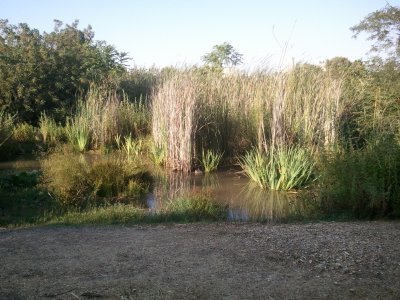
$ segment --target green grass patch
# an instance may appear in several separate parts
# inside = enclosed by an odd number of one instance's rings
[[[305,149],[298,147],[293,147],[281,146],[274,149],[271,147],[266,153],[257,149],[253,149],[240,158],[239,163],[246,175],[264,189],[279,190],[286,191],[303,188],[307,186],[313,178],[315,164]]]
[[[204,151],[206,150],[202,149],[202,156],[200,162],[201,164],[204,169],[205,173],[209,173],[217,170],[219,164],[223,155],[222,153],[218,153],[211,150]]]

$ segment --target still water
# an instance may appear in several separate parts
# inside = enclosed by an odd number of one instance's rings
[[[304,194],[272,191],[264,190],[255,185],[246,177],[241,173],[235,170],[232,170],[203,175],[187,174],[172,172],[165,172],[163,171],[153,172],[155,179],[154,189],[147,197],[147,206],[152,211],[156,211],[164,207],[167,201],[172,201],[179,197],[205,194],[228,208],[227,219],[233,221],[279,221],[299,219],[303,219],[312,216],[315,206],[309,198],[304,196]],[[36,170],[40,168],[40,163],[36,160],[19,160],[17,161],[0,163],[0,173],[11,173]],[[101,155],[84,155],[79,157],[81,159],[83,156],[86,162],[92,163],[101,158]]]
[[[228,207],[228,212],[227,219],[233,221],[279,221],[299,219],[303,219],[311,216],[313,210],[313,206],[310,200],[303,194],[288,192],[267,191],[262,189],[255,185],[239,172],[235,171],[226,171],[207,175],[186,175],[179,173],[175,173],[165,174],[157,178],[154,190],[147,198],[147,204],[150,209],[155,210],[163,207],[165,201],[172,201],[180,196],[206,194],[216,201]]]

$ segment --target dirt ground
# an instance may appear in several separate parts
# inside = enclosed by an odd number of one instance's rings
[[[142,226],[124,227],[120,226],[100,227],[53,227],[22,229],[0,229],[0,299],[85,299],[96,298],[119,299],[327,299],[400,299],[400,222],[357,222],[335,223],[326,222],[311,224],[237,224],[233,223]]]

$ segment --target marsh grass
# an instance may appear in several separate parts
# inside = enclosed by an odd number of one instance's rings
[[[168,220],[177,220],[185,222],[202,221],[213,221],[222,220],[226,219],[227,215],[227,211],[225,206],[216,202],[209,197],[205,195],[194,195],[190,196],[183,196],[169,201],[166,206],[161,212],[161,215],[165,217]]]
[[[124,137],[124,140],[121,146],[122,149],[126,155],[128,160],[133,160],[138,159],[143,150],[143,143],[141,139],[133,139],[130,135]]]
[[[202,149],[202,154],[200,162],[202,167],[204,168],[205,173],[209,173],[214,171],[217,170],[219,164],[223,155],[222,153],[215,152],[211,150],[204,151],[206,150]]]
[[[272,146],[266,154],[263,150],[255,149],[248,152],[239,159],[239,163],[246,175],[263,189],[278,190],[286,191],[303,188],[307,186],[313,178],[315,167],[315,163],[305,149],[298,147],[290,146],[292,147],[282,146],[274,149]]]
[[[72,119],[68,119],[65,128],[65,132],[68,140],[72,146],[76,148],[80,152],[84,152],[87,148],[89,144],[89,125],[86,118],[82,116],[77,116]]]
[[[13,129],[13,140],[20,143],[34,143],[36,138],[35,133],[35,128],[31,125],[25,122],[23,122],[15,125]]]
[[[85,156],[67,152],[62,153],[56,152],[47,156],[41,163],[43,173],[41,181],[41,186],[49,191],[52,196],[63,206],[68,206],[83,207],[97,203],[112,202],[127,202],[132,201],[138,203],[143,199],[152,186],[152,179],[149,174],[140,170],[137,165],[132,162],[118,158],[107,157],[103,157],[99,160],[92,162],[87,160]]]
[[[118,148],[122,146],[122,137],[131,137],[135,139],[145,135],[149,132],[149,123],[150,117],[145,98],[140,98],[131,103],[124,93],[120,97],[116,91],[104,86],[91,85],[86,95],[77,100],[77,106],[75,115],[67,121],[65,129],[69,142],[78,148],[81,152],[87,149],[93,149],[93,150],[110,147],[116,144]]]
[[[354,217],[359,218],[396,217],[400,217],[400,145],[392,138],[383,139],[376,143],[369,143],[365,148],[359,149],[344,149],[326,154],[322,159],[322,175],[320,185],[320,196],[323,205],[322,209],[328,214],[350,214]]]
[[[149,151],[151,160],[153,161],[156,166],[163,166],[166,164],[166,160],[167,154],[166,146],[162,145],[160,146],[156,146],[155,143],[152,143],[151,142]]]
[[[44,112],[40,115],[39,122],[38,131],[39,131],[42,141],[45,144],[50,143],[55,144],[64,140],[65,138],[66,133],[64,127],[59,124],[57,124],[55,120],[51,117],[47,116],[48,115]]]
[[[164,79],[155,91],[152,98],[152,135],[157,146],[165,145],[167,149],[167,167],[188,172],[194,167],[194,159],[202,149],[219,149],[227,156],[243,155],[254,146],[260,148],[298,145],[313,151],[317,149],[327,149],[339,141],[341,122],[345,122],[345,108],[351,107],[351,103],[345,103],[341,96],[341,79],[332,78],[329,73],[317,68],[308,68],[299,64],[290,69],[277,71],[266,71],[250,74],[240,73],[233,75],[222,76],[218,73],[205,73],[188,70],[179,71]]]
[[[64,213],[43,219],[44,224],[81,225],[101,225],[124,224],[159,223],[165,223],[176,222],[183,223],[207,221],[209,222],[226,220],[227,212],[225,207],[204,196],[196,196],[177,199],[170,202],[168,206],[161,210],[151,214],[148,210],[131,204],[120,204],[106,205],[98,207],[94,207],[83,209],[71,209]]]

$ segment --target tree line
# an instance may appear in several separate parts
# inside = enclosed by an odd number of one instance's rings
[[[157,70],[127,69],[129,58],[127,52],[121,52],[104,41],[94,40],[94,30],[89,26],[80,30],[78,20],[69,25],[55,19],[53,30],[48,33],[37,30],[24,23],[13,25],[6,20],[0,20],[0,110],[15,116],[18,121],[36,125],[43,111],[58,121],[64,121],[67,115],[72,115],[77,96],[84,94],[92,83],[110,85],[125,92],[131,99],[149,95],[160,74],[167,74],[172,69]],[[378,54],[367,61],[358,60],[353,62],[343,57],[337,57],[326,61],[323,66],[308,66],[327,70],[335,76],[345,76],[345,97],[357,97],[359,84],[367,84],[374,89],[369,89],[371,93],[376,93],[378,87],[384,98],[393,101],[400,99],[400,8],[387,4],[384,8],[371,13],[351,29],[356,37],[363,32],[368,33],[368,39],[374,42],[371,48],[371,53]],[[215,45],[210,53],[206,53],[202,58],[204,65],[199,68],[204,72],[222,72],[224,68],[242,64],[243,56],[230,44],[226,42],[219,45]]]

